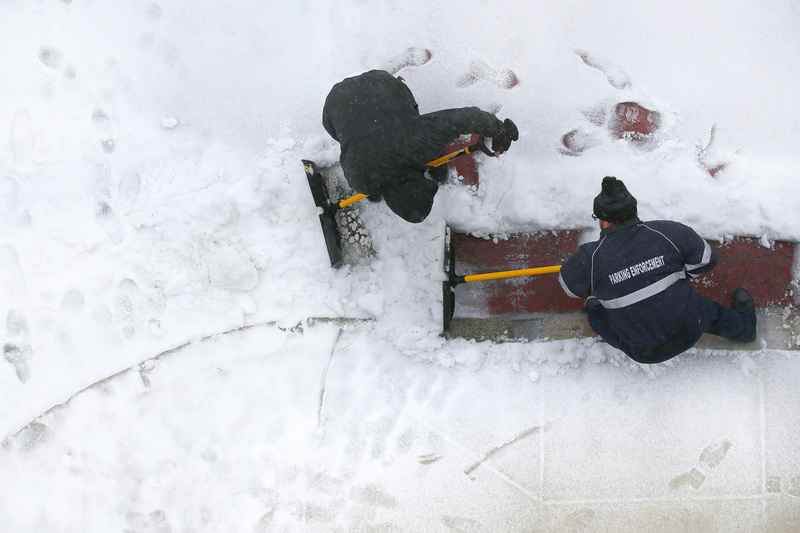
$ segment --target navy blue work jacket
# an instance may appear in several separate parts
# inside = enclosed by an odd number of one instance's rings
[[[689,279],[712,270],[717,262],[716,254],[712,247],[692,229],[681,223],[663,220],[643,222],[636,218],[627,222],[614,225],[601,231],[600,240],[584,244],[563,264],[558,280],[568,296],[585,298],[591,295],[596,297],[606,310],[610,326],[620,338],[628,344],[643,347],[653,347],[693,330],[700,336],[700,318],[699,295],[691,285]]]

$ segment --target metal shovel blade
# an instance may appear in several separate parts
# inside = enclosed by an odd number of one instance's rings
[[[332,267],[337,268],[343,264],[342,239],[335,217],[335,209],[331,209],[333,205],[329,198],[328,193],[322,177],[313,161],[307,160],[302,160],[311,192],[316,206],[323,209],[319,216],[320,222],[330,261]]]
[[[452,281],[455,276],[455,251],[451,241],[451,231],[448,225],[445,229],[443,261],[443,270],[446,278],[443,282],[442,300],[443,308],[443,324],[442,335],[446,336],[449,332],[455,308],[455,286]]]

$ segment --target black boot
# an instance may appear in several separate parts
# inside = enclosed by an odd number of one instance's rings
[[[741,287],[734,290],[732,297],[732,308],[735,309],[745,308],[755,313],[755,302],[753,297],[749,291],[745,287]]]
[[[745,342],[751,342],[755,340],[757,336],[757,331],[756,327],[757,317],[755,313],[755,302],[753,297],[749,291],[743,287],[741,287],[734,290],[732,297],[732,308],[736,310],[743,309],[747,309],[752,315],[754,329],[752,335],[746,338],[738,337],[734,337],[734,340]]]

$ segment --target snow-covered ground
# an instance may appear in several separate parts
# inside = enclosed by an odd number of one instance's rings
[[[446,222],[461,231],[488,234],[555,228],[592,230],[591,202],[604,175],[617,175],[637,197],[643,219],[670,218],[688,223],[710,240],[743,235],[800,241],[800,99],[800,6],[788,0],[688,2],[359,2],[7,0],[0,5],[0,221],[0,332],[5,350],[0,365],[0,531],[657,531],[790,530],[800,526],[800,363],[795,352],[694,350],[660,367],[642,368],[595,339],[499,344],[440,337],[442,233]],[[334,82],[374,67],[398,72],[413,90],[422,112],[474,104],[517,122],[522,138],[500,159],[481,158],[481,187],[448,186],[438,194],[432,215],[420,225],[405,224],[379,203],[360,206],[379,255],[370,265],[331,270],[300,159],[336,163],[339,149],[320,126],[322,103]],[[631,142],[608,134],[615,104],[630,100],[661,114],[661,126],[650,143]],[[567,156],[561,138],[569,133],[581,152]]]

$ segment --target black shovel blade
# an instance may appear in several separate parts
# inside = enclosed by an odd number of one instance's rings
[[[343,264],[342,239],[336,220],[334,207],[330,200],[322,177],[313,161],[307,160],[302,160],[311,192],[316,206],[322,208],[322,212],[319,216],[320,222],[330,261],[332,267],[337,268]]]
[[[455,300],[455,287],[451,285],[446,281],[443,284],[442,302],[443,300],[443,328],[442,335],[447,336],[449,332],[452,319],[454,314]]]
[[[443,308],[443,326],[442,335],[446,336],[449,332],[455,308],[455,286],[452,281],[455,276],[455,251],[451,241],[451,231],[448,225],[445,229],[443,263],[443,270],[446,278],[443,282],[442,300]]]

